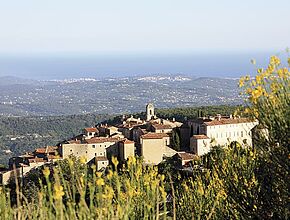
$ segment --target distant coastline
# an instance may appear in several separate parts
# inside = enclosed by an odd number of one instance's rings
[[[192,77],[212,77],[237,78],[248,73],[254,72],[254,66],[249,62],[254,57],[257,61],[257,65],[263,65],[268,60],[264,58],[273,55],[269,52],[245,53],[211,53],[161,54],[145,55],[135,54],[123,55],[119,54],[115,55],[48,55],[9,55],[11,56],[0,55],[0,76],[14,76],[24,78],[42,80],[59,80],[75,78],[88,78],[103,79],[109,77],[132,77],[136,76],[167,75],[182,75]]]

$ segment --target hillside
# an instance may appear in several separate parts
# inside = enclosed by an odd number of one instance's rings
[[[165,108],[186,107],[210,105],[235,105],[243,103],[243,99],[239,95],[239,91],[236,79],[214,78],[204,77],[198,78],[194,78],[178,76],[163,76],[116,78],[106,78],[101,80],[91,79],[76,79],[45,81],[26,80],[22,79],[5,77],[0,79],[0,115],[7,116],[51,116],[81,114],[86,114],[90,113],[97,114],[122,114],[128,112],[139,112],[143,110],[145,103],[152,102],[159,108]]]

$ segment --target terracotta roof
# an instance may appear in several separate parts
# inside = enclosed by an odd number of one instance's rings
[[[91,144],[97,143],[112,142],[116,142],[124,140],[119,138],[114,138],[98,137],[94,137],[96,138],[86,139],[85,141],[86,143]]]
[[[45,154],[46,153],[53,153],[57,151],[58,147],[56,146],[48,146],[44,148],[37,148],[35,151],[35,153]]]
[[[167,129],[172,129],[172,126],[164,124],[154,124],[152,125],[156,130]]]
[[[178,152],[177,155],[183,160],[193,160],[198,158],[198,156],[194,154],[190,153],[182,152]]]
[[[167,134],[163,133],[148,133],[141,136],[142,139],[161,139],[165,137],[169,137]]]
[[[253,122],[253,120],[248,118],[222,118],[219,120],[216,119],[208,122],[204,122],[204,124],[206,124],[208,126],[222,125],[227,124],[233,124],[246,123]]]
[[[35,163],[39,162],[43,162],[47,161],[42,158],[34,157],[36,158],[28,159],[29,163]]]
[[[195,139],[210,139],[208,136],[204,135],[193,135],[192,137]]]
[[[97,132],[97,128],[93,127],[89,128],[85,128],[84,130],[87,132]]]
[[[61,157],[57,155],[48,155],[47,158],[50,159],[61,159]]]
[[[21,158],[34,158],[34,156],[30,154],[25,154],[23,155],[18,156]],[[17,158],[17,157],[13,157],[13,158]]]
[[[134,144],[136,142],[126,139],[122,141],[124,144]]]
[[[141,123],[134,123],[130,122],[130,123],[123,124],[118,127],[121,128],[128,128],[128,129],[137,127],[143,124]]]
[[[102,156],[98,156],[94,158],[96,159],[94,160],[99,161],[108,161],[107,157]]]
[[[81,144],[81,140],[68,140],[67,142],[70,144]]]

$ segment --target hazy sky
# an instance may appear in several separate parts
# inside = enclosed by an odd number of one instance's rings
[[[34,0],[0,0],[0,54],[10,53],[15,54],[52,53],[59,52],[104,53],[119,52],[123,53],[138,52],[185,52],[205,50],[228,51],[238,51],[269,50],[280,51],[290,45],[290,0],[148,0]]]

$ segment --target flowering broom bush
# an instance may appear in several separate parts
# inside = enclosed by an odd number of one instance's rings
[[[258,68],[256,77],[252,80],[249,76],[241,78],[240,83],[240,87],[244,89],[244,93],[248,98],[248,108],[246,108],[246,113],[258,120],[260,124],[255,137],[255,146],[258,152],[259,169],[258,174],[261,191],[259,198],[260,203],[258,208],[263,218],[285,219],[289,218],[289,190],[290,186],[289,176],[290,140],[289,136],[290,114],[290,74],[289,70],[290,62],[290,58],[288,58],[288,67],[283,66],[280,59],[276,56],[271,56],[268,68]]]

